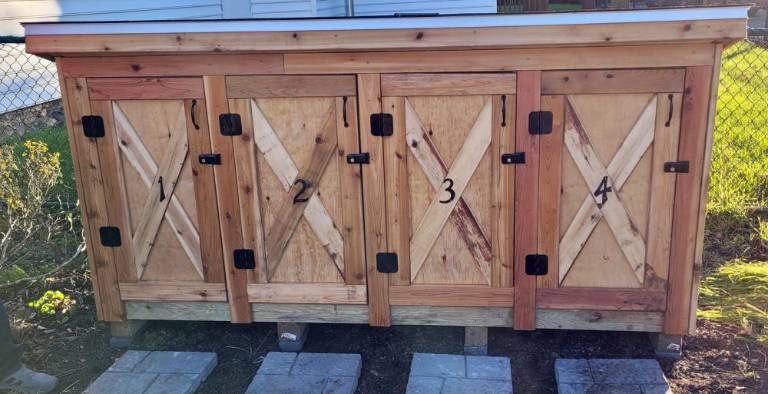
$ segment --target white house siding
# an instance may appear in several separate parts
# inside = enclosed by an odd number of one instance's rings
[[[257,18],[275,18],[298,17],[315,17],[316,7],[316,0],[251,0],[251,16]]]
[[[356,0],[354,6],[355,16],[384,15],[391,15],[395,13],[430,13],[451,14],[474,13],[496,13],[497,9],[497,5],[496,0]]]
[[[347,0],[316,0],[317,8],[317,17],[332,17],[347,16]]]

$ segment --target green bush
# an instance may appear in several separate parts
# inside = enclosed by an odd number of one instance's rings
[[[40,314],[50,316],[61,316],[67,314],[74,305],[76,303],[72,298],[57,290],[48,290],[36,300],[30,302],[26,305]]]

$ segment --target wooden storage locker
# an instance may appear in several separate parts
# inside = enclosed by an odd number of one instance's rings
[[[107,321],[154,319],[364,323],[379,326],[414,324],[649,331],[677,335],[693,331],[720,55],[723,47],[744,37],[746,7],[711,8],[546,14],[282,21],[211,21],[27,24],[27,51],[58,61],[99,315]]]

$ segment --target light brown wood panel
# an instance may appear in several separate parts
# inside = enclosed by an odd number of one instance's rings
[[[121,284],[121,295],[123,300],[130,301],[194,301],[217,302],[226,301],[226,291],[224,283],[175,282],[164,282],[146,281],[139,283],[125,283]]]
[[[501,154],[515,152],[516,115],[516,100],[514,95],[507,94],[493,97],[493,116],[492,125],[493,129],[492,154],[492,178],[494,182],[492,193],[492,204],[491,239],[493,251],[492,282],[492,287],[513,287],[513,275],[515,219],[515,208],[514,204],[515,188],[515,165],[501,165]]]
[[[91,113],[86,80],[82,78],[62,78],[63,96],[67,111],[67,123],[70,143],[77,173],[79,195],[82,200],[81,210],[86,236],[88,252],[88,260],[91,272],[98,319],[108,321],[123,321],[124,311],[118,283],[118,276],[114,262],[113,251],[100,245],[99,227],[109,226],[108,220],[99,157],[98,140],[85,138],[81,117]]]
[[[563,289],[545,288],[538,288],[537,293],[537,307],[545,309],[577,309],[643,311],[663,311],[666,307],[666,292],[657,290],[651,291],[643,289],[618,289],[596,288]]]
[[[361,122],[360,127],[361,143],[361,151],[370,153],[370,164],[364,165],[362,171],[364,206],[367,273],[368,286],[369,324],[373,326],[390,326],[389,287],[389,275],[376,271],[376,254],[387,251],[388,246],[387,237],[387,207],[385,197],[385,176],[382,138],[371,135],[371,122]],[[382,113],[380,74],[363,74],[358,76],[358,102],[360,119],[369,119],[371,114]]]
[[[303,76],[262,75],[250,76],[227,76],[227,93],[229,98],[268,98],[275,97],[279,98],[292,97],[321,97],[352,96],[356,95],[356,81],[354,75],[315,76],[311,75]]]
[[[27,37],[27,51],[37,54],[157,52],[293,51],[348,50],[375,49],[462,48],[483,47],[591,45],[615,45],[678,41],[705,42],[728,42],[744,39],[744,19],[726,19],[676,22],[586,24],[577,26],[525,26],[468,28],[406,29],[377,30],[273,32],[190,33],[118,35],[44,35]]]
[[[204,98],[202,79],[198,78],[88,78],[89,93],[92,100],[132,99],[167,99]]]
[[[319,74],[397,72],[468,72],[534,70],[555,70],[609,68],[679,67],[693,65],[709,65],[713,63],[711,44],[667,45],[646,45],[614,47],[542,48],[498,49],[492,50],[452,51],[398,52],[354,52],[285,54],[285,72],[289,74]]]
[[[538,192],[540,136],[524,132],[529,129],[529,112],[541,111],[541,71],[520,71],[518,75],[516,101],[516,151],[525,152],[527,162],[517,165],[515,173],[515,185],[527,185],[523,187],[517,187],[515,191],[515,211],[514,272],[515,301],[514,305],[514,329],[519,330],[532,330],[536,328],[536,291],[537,281],[535,276],[527,275],[525,271],[525,255],[538,254]]]
[[[496,307],[512,307],[514,300],[514,288],[499,288],[471,285],[455,286],[413,285],[411,286],[390,286],[390,301],[392,305],[452,306],[473,306]]]
[[[254,303],[282,303],[305,304],[331,304],[335,305],[354,304],[358,304],[362,305],[366,304],[366,285],[360,285],[330,284],[325,283],[305,284],[301,285],[289,284],[279,284],[272,283],[268,284],[252,284],[248,286],[248,290],[249,300]]]
[[[542,96],[541,103],[542,111],[549,111],[553,113],[552,133],[540,137],[540,157],[544,158],[539,164],[538,192],[540,196],[538,207],[538,249],[540,254],[548,255],[549,263],[547,275],[537,277],[537,288],[559,288],[559,262],[560,206],[560,199],[562,176],[562,161],[565,101],[563,96]]]
[[[219,221],[223,242],[225,273],[228,301],[230,307],[231,319],[232,323],[250,323],[252,319],[247,294],[247,273],[234,267],[234,250],[243,247],[240,206],[238,196],[237,175],[234,160],[233,138],[221,135],[218,119],[220,114],[230,113],[226,93],[225,78],[221,76],[205,76],[204,81],[212,149],[222,155],[222,165],[215,166],[214,170],[219,214]]]
[[[542,309],[537,312],[537,319],[536,326],[540,329],[598,330],[613,331],[660,332],[664,317],[664,312],[628,311],[571,310]]]
[[[681,68],[672,69],[586,70],[550,71],[542,73],[542,94],[595,94],[630,93],[683,92],[685,69]]]
[[[60,57],[60,70],[66,77],[129,77],[195,76],[210,75],[217,73],[229,75],[266,74],[279,74],[283,72],[283,56],[279,54],[195,54],[190,55],[132,56]]]
[[[689,173],[676,175],[674,210],[668,284],[668,301],[664,324],[664,333],[672,335],[684,335],[688,333],[689,318],[694,270],[696,239],[698,227],[701,186],[704,169],[705,144],[707,135],[710,85],[713,67],[703,67],[689,67],[686,71],[686,88],[683,98],[678,155],[678,160],[689,161]]]
[[[440,74],[421,73],[417,74],[388,74],[382,75],[382,96],[415,96],[426,95],[430,96],[453,95],[473,95],[506,94],[515,91],[516,75],[511,73],[497,74]]]

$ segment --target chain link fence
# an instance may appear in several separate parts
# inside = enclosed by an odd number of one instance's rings
[[[0,43],[0,114],[46,102],[60,98],[59,83],[55,63],[26,53],[24,43]]]

